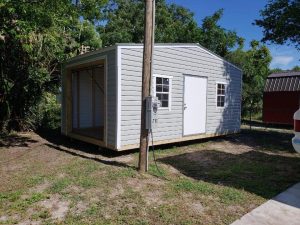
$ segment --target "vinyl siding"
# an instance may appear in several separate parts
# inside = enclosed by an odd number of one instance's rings
[[[183,134],[183,102],[184,74],[199,76],[204,76],[208,78],[207,89],[207,106],[206,133],[209,134],[239,131],[240,127],[241,93],[241,71],[229,64],[205,51],[199,47],[183,47],[179,48],[165,47],[155,48],[154,57],[154,74],[172,76],[171,105],[171,110],[160,108],[158,112],[158,123],[153,130],[155,140],[162,140],[180,138]],[[122,64],[121,71],[121,142],[122,146],[139,143],[141,98],[142,72],[142,68],[143,48],[130,48],[122,47],[121,60]],[[227,83],[226,88],[226,106],[223,110],[216,107],[216,82],[222,82]]]

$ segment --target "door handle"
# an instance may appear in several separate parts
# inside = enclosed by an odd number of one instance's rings
[[[184,108],[183,106],[184,110],[188,108],[187,107],[185,103],[184,104]]]

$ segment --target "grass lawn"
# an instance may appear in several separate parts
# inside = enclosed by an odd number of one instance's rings
[[[94,146],[67,139],[54,132],[16,134],[0,138],[0,224],[12,224],[16,223],[29,224],[211,224],[229,224],[259,205],[293,184],[300,181],[300,156],[293,151],[291,144],[292,132],[288,130],[261,129],[249,130],[244,128],[240,134],[228,137],[188,143],[183,145],[169,146],[160,149],[156,152],[161,173],[156,170],[151,156],[149,174],[140,175],[136,170],[138,152],[129,152],[125,154],[114,153],[106,151],[100,151]]]

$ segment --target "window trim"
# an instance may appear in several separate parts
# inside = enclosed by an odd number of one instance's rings
[[[227,83],[225,82],[217,81],[216,84],[216,96],[215,101],[217,110],[218,109],[224,109],[226,106],[226,97],[227,93],[226,89],[227,87]],[[224,84],[225,91],[224,95],[218,95],[218,84]],[[224,96],[224,106],[218,106],[218,96]]]
[[[172,82],[173,76],[164,75],[158,74],[153,74],[152,83],[152,90],[153,96],[157,97],[156,96],[156,79],[157,77],[162,78],[168,78],[169,80],[169,90],[168,107],[160,107],[161,110],[166,110],[171,111],[172,105]]]

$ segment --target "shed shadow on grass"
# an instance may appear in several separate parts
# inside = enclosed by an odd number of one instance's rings
[[[258,195],[267,199],[274,197],[274,196],[300,180],[300,159],[291,157],[277,155],[273,155],[257,151],[251,151],[240,154],[234,154],[213,150],[202,150],[200,151],[162,158],[159,160],[164,163],[171,165],[185,175],[194,179],[232,187],[239,189],[243,189],[254,194]]]
[[[37,143],[37,141],[32,139],[32,138],[16,134],[12,134],[10,135],[4,135],[0,136],[0,147],[6,147],[4,148],[15,147],[28,147],[31,145],[29,144]]]
[[[295,153],[291,141],[293,136],[294,136],[292,132],[287,130],[278,130],[266,129],[260,128],[262,129],[241,129],[240,133],[235,135],[226,137],[223,139],[215,140],[218,141],[226,140],[235,144],[242,144],[252,148],[257,149],[261,151],[269,151],[275,153]]]
[[[45,145],[53,149],[70,154],[71,155],[80,157],[86,159],[93,160],[93,161],[101,163],[107,165],[119,167],[130,168],[136,168],[125,163],[120,162],[111,160],[106,160],[99,158],[96,155],[95,157],[91,155],[86,155],[79,153],[81,152],[72,151],[68,150],[52,144],[47,144]]]
[[[135,152],[136,152],[136,150],[123,152],[119,152],[108,149],[103,148],[99,148],[98,146],[91,144],[65,136],[61,134],[59,129],[53,130],[47,130],[43,129],[45,130],[38,130],[37,133],[43,138],[55,146],[62,146],[66,148],[70,148],[76,150],[81,151],[81,152],[105,157],[110,158],[118,157],[118,156],[131,154]]]
[[[37,133],[43,138],[48,141],[45,145],[54,150],[64,152],[71,155],[80,157],[86,159],[92,160],[103,164],[108,165],[119,167],[136,169],[137,168],[127,163],[122,162],[115,160],[111,160],[114,158],[123,155],[130,154],[133,152],[131,151],[125,153],[113,151],[108,149],[99,149],[99,147],[95,145],[84,142],[67,137],[60,134],[60,130],[39,130]]]

